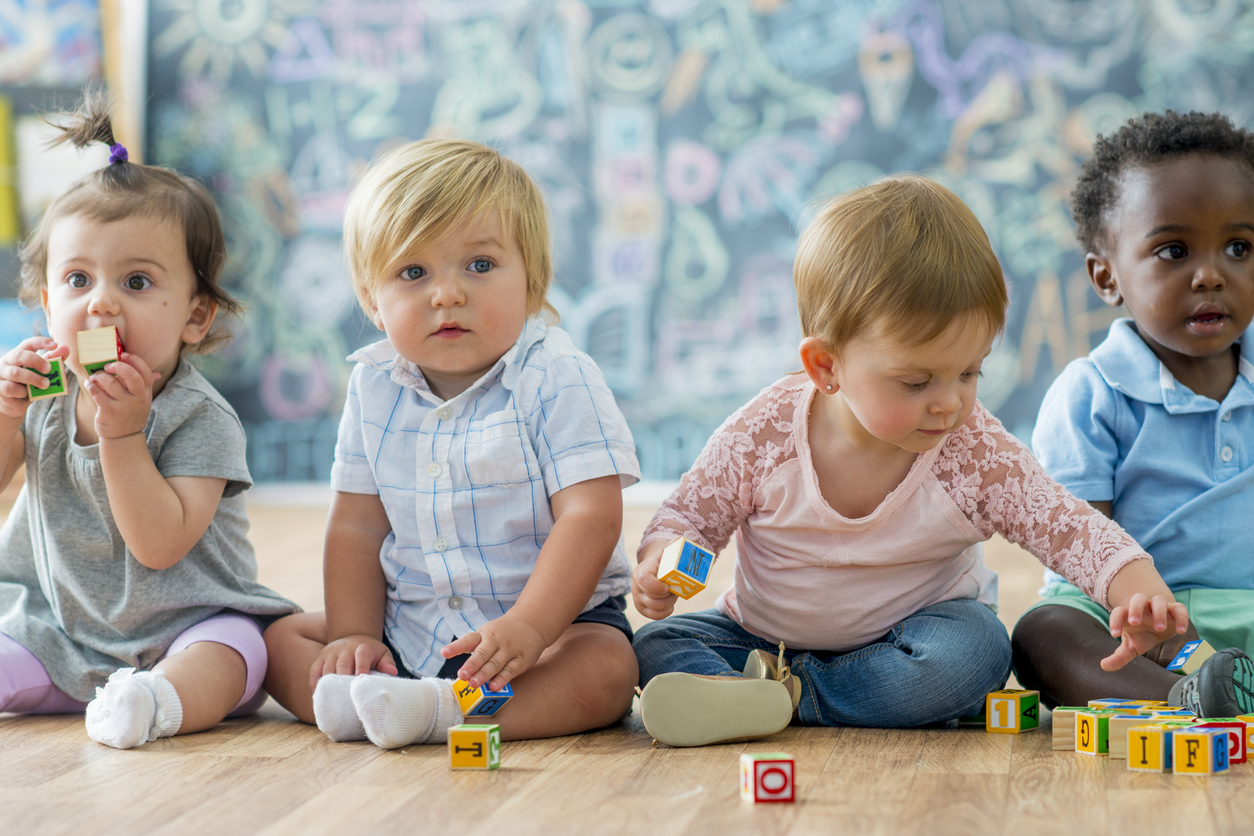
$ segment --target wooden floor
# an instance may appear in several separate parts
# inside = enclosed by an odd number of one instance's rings
[[[388,753],[368,744],[334,744],[271,702],[254,718],[226,722],[211,732],[166,739],[132,751],[115,751],[88,740],[80,717],[26,718],[0,714],[0,835],[39,833],[91,834],[524,833],[713,833],[1054,834],[1247,834],[1254,831],[1254,764],[1240,764],[1228,775],[1213,779],[1129,774],[1123,762],[1050,751],[1047,729],[1013,737],[977,731],[900,731],[792,728],[766,741],[692,749],[653,748],[636,714],[615,728],[575,737],[504,744],[501,770],[491,773],[450,772],[444,746],[416,746]],[[251,512],[264,582],[310,608],[321,607],[320,544],[325,508],[254,507]],[[738,799],[738,755],[742,752],[787,751],[797,759],[797,804],[749,805]],[[1011,625],[1040,585],[1040,565],[1015,548],[997,540],[988,547],[988,562],[1001,574],[1002,619]],[[643,510],[628,513],[626,536],[632,550],[650,514]],[[687,606],[708,607],[715,596],[706,592]],[[717,565],[725,579],[731,561]]]

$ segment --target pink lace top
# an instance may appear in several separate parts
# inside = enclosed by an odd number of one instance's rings
[[[718,553],[738,533],[734,585],[719,598],[718,606],[752,633],[799,648],[844,651],[876,641],[903,618],[933,603],[969,597],[996,607],[996,575],[984,566],[980,544],[995,532],[1020,545],[1103,604],[1113,575],[1132,559],[1151,559],[1124,530],[1049,478],[1027,449],[979,403],[968,420],[934,449],[919,455],[905,478],[868,517],[844,518],[823,499],[811,460],[806,417],[816,389],[804,375],[792,375],[767,388],[720,427],[646,530],[642,544],[684,536]]]

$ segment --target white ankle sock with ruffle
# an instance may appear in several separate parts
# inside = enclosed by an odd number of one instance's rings
[[[183,711],[178,694],[161,670],[135,672],[135,668],[123,668],[111,674],[105,686],[97,688],[95,698],[87,706],[85,719],[87,731],[91,739],[114,748],[129,749],[160,738],[175,735],[181,726]]]

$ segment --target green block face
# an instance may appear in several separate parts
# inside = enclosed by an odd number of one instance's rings
[[[1038,695],[1032,694],[1023,697],[1020,701],[1021,712],[1020,729],[1024,731],[1038,728],[1040,723],[1040,704]]]
[[[28,397],[33,400],[43,397],[50,397],[66,393],[61,359],[50,359],[51,368],[48,373],[36,372],[49,380],[49,386],[45,389],[40,389],[34,386],[28,386]]]
[[[111,360],[88,364],[83,367],[85,372],[89,376],[97,371],[101,370],[110,363],[116,361]]]

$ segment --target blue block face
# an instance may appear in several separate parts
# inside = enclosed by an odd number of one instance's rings
[[[1213,741],[1215,772],[1229,769],[1229,737],[1226,730],[1218,730],[1222,733],[1214,735]]]
[[[1166,670],[1173,671],[1181,669],[1192,655],[1202,643],[1200,639],[1186,643],[1166,667]]]
[[[713,555],[709,552],[703,550],[690,543],[685,543],[677,567],[679,571],[698,581],[701,585],[706,583],[713,559]]]
[[[482,692],[484,697],[465,717],[484,717],[494,715],[514,694],[511,687],[508,683],[500,691],[490,691],[485,688]]]

